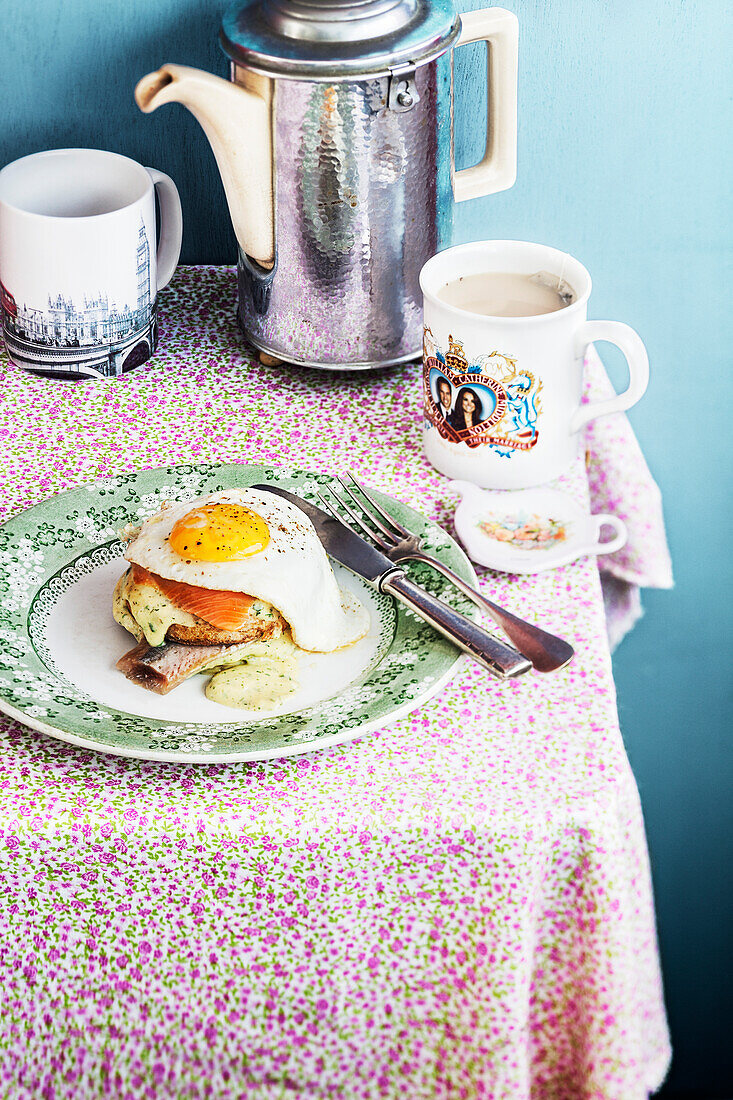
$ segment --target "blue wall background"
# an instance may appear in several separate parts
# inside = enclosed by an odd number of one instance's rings
[[[677,583],[675,591],[645,594],[646,615],[615,657],[621,724],[645,810],[656,893],[659,929],[675,1057],[665,1096],[732,1096],[730,975],[731,902],[730,691],[730,482],[729,437],[731,320],[730,293],[731,66],[733,6],[721,0],[503,0],[521,19],[519,179],[511,191],[457,208],[456,239],[513,237],[538,240],[573,252],[595,278],[590,316],[622,319],[638,329],[648,346],[653,371],[649,392],[630,416],[663,492]],[[112,148],[170,173],[180,185],[186,221],[183,262],[234,262],[235,246],[212,156],[195,123],[182,110],[170,108],[146,119],[132,104],[133,84],[166,59],[227,74],[215,37],[223,0],[36,0],[32,6],[0,0],[0,165],[37,149],[76,145]],[[478,158],[475,102],[483,82],[480,47],[464,47],[456,57],[458,166]],[[623,373],[613,352],[603,354],[618,383]]]

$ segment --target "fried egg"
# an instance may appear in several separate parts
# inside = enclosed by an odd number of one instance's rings
[[[273,605],[288,623],[294,640],[301,649],[326,653],[352,644],[367,633],[370,624],[367,610],[349,593],[340,591],[325,551],[309,518],[292,503],[276,495],[252,489],[230,489],[188,502],[166,503],[158,513],[144,522],[128,546],[124,558],[164,578],[204,588],[248,595]]]

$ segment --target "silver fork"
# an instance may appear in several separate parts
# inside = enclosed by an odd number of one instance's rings
[[[500,626],[512,642],[540,673],[554,671],[567,665],[574,655],[574,650],[567,642],[515,616],[484,596],[438,559],[423,551],[421,539],[407,529],[382,508],[373,496],[349,473],[352,484],[369,504],[364,504],[344,478],[338,478],[339,483],[360,509],[360,514],[332,489],[331,494],[358,527],[395,563],[407,560],[421,561],[430,565],[447,578]],[[332,514],[343,522],[330,500],[321,492],[320,499]],[[366,517],[371,521],[372,527],[365,521]]]

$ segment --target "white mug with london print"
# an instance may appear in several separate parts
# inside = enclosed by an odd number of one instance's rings
[[[487,489],[522,489],[540,485],[563,473],[583,450],[583,428],[591,420],[630,408],[646,391],[649,373],[647,353],[638,334],[623,322],[586,320],[592,281],[586,269],[567,253],[539,244],[514,241],[485,241],[452,247],[430,258],[419,275],[424,301],[423,389],[425,454],[433,466],[452,479],[465,480]],[[573,289],[570,303],[555,311],[532,316],[494,316],[471,312],[441,300],[440,294],[447,285],[463,277],[488,273],[547,274]],[[623,393],[603,401],[582,405],[583,365],[586,349],[594,341],[608,341],[619,347],[628,361],[629,385]],[[459,401],[471,409],[470,425],[447,412]],[[450,386],[450,407],[441,397],[447,398]]]
[[[92,149],[64,149],[31,154],[0,170],[0,283],[3,334],[10,359],[17,365],[47,376],[67,378],[116,376],[139,365],[154,353],[157,340],[156,295],[171,279],[179,257],[182,235],[181,203],[174,182],[167,176],[116,153]],[[160,236],[156,247],[155,191],[160,205]]]

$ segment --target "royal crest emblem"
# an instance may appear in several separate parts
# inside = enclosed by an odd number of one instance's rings
[[[477,361],[470,361],[465,353],[462,341],[449,334],[447,351],[443,352],[436,342],[431,329],[424,330],[424,366],[425,416],[444,439],[473,448],[486,445],[508,458],[518,451],[529,451],[536,445],[539,435],[537,424],[542,412],[540,394],[542,383],[532,372],[520,367],[516,358],[496,351],[483,355]]]

